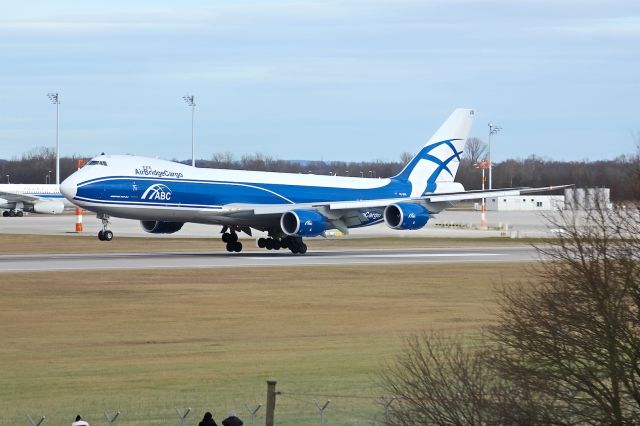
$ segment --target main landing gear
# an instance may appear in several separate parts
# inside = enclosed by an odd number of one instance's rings
[[[258,247],[263,248],[270,250],[275,250],[284,249],[288,248],[292,253],[297,254],[305,254],[307,251],[307,246],[303,242],[301,237],[287,236],[283,238],[259,238],[257,241]]]
[[[23,217],[23,211],[21,210],[6,210],[2,212],[3,217]]]
[[[222,234],[222,241],[226,243],[226,248],[228,252],[238,252],[242,251],[242,243],[238,241],[238,237],[234,229],[230,232],[226,232]]]
[[[109,219],[109,215],[101,214],[100,213],[97,217],[102,220],[103,230],[99,231],[98,235],[98,239],[101,241],[112,241],[114,235],[112,231],[108,229],[110,223]]]

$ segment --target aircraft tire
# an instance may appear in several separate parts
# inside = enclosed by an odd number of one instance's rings
[[[289,247],[289,242],[288,238],[284,238],[280,240],[280,248],[285,249]]]
[[[98,238],[100,241],[104,241],[104,233],[102,230],[98,232]]]
[[[238,237],[236,233],[230,233],[229,236],[229,241],[233,242],[237,242],[238,241]]]
[[[243,247],[241,242],[236,241],[235,243],[234,241],[234,251],[239,253],[240,252],[241,252]]]
[[[15,217],[15,211],[11,210],[10,210],[8,214],[9,217]]]
[[[231,241],[230,243],[229,241],[226,245],[226,250],[229,252],[233,252],[233,249]]]
[[[112,231],[108,230],[107,230],[103,232],[103,241],[112,241],[113,237],[114,236]]]
[[[307,251],[307,245],[304,243],[302,243],[299,248],[299,253],[301,254],[305,254]]]
[[[260,238],[257,240],[257,244],[259,248],[265,248],[265,240],[264,238]]]
[[[9,212],[7,211],[3,211],[3,217],[9,217]]]
[[[23,212],[21,211],[17,211],[16,214],[17,217],[23,217]]]
[[[230,241],[229,236],[230,238],[230,234],[226,233],[223,233],[222,236],[222,240],[223,242],[228,244]]]

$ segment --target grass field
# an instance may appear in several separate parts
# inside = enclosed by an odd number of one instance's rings
[[[48,416],[44,426],[69,424],[75,414],[82,413],[93,424],[104,424],[102,410],[121,410],[120,425],[179,425],[174,407],[194,408],[187,424],[197,424],[204,410],[212,410],[218,420],[232,408],[249,424],[244,405],[264,404],[267,378],[276,378],[283,394],[277,398],[276,418],[279,425],[319,424],[319,416],[312,399],[333,400],[326,412],[326,424],[371,425],[383,413],[373,400],[382,393],[375,384],[377,369],[401,348],[404,336],[424,330],[446,329],[472,336],[493,317],[493,284],[523,278],[525,264],[477,264],[427,265],[237,269],[39,273],[3,274],[0,286],[0,425],[27,425],[26,414]],[[264,424],[264,407],[259,413],[259,424]]]

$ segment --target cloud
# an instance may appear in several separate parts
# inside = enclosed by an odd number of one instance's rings
[[[595,37],[640,37],[640,16],[625,16],[619,17],[583,20],[579,22],[571,22],[550,26],[537,27],[536,30],[543,32],[552,32],[565,35]]]

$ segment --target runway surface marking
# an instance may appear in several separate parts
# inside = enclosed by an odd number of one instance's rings
[[[0,270],[7,272],[23,272],[91,270],[130,269],[205,268],[230,267],[243,268],[273,266],[353,265],[374,264],[447,263],[492,262],[507,262],[530,261],[535,259],[535,250],[529,248],[517,250],[510,248],[499,248],[489,252],[485,249],[459,251],[452,249],[364,249],[330,250],[310,252],[305,255],[293,255],[287,251],[271,252],[247,252],[238,254],[224,252],[184,253],[97,253],[34,255],[0,255]]]

